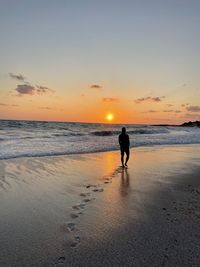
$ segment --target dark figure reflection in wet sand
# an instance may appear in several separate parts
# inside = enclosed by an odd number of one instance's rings
[[[121,189],[120,187],[121,196],[123,197],[127,196],[130,188],[130,181],[129,174],[127,169],[123,169],[121,173]]]
[[[121,153],[121,158],[122,168],[127,167],[127,163],[129,159],[129,147],[130,145],[129,136],[126,132],[126,128],[124,127],[122,128],[122,132],[119,136],[119,141]],[[125,165],[124,163],[124,152],[126,155]]]

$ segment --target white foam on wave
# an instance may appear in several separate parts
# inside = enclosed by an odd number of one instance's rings
[[[2,127],[1,122],[0,141],[0,159],[5,159],[21,157],[47,156],[71,154],[76,154],[97,152],[110,151],[119,149],[118,140],[118,134],[120,131],[121,126],[117,125],[112,126],[108,125],[84,124],[72,124],[66,123],[61,125],[57,123],[50,123],[49,129],[46,122],[44,126],[41,122],[36,128],[33,122],[31,122],[31,126],[25,123],[17,124],[12,122],[12,127],[6,126]],[[187,144],[200,144],[200,128],[169,127],[128,125],[127,128],[130,138],[131,147],[158,145]],[[69,129],[64,131],[63,128]],[[20,127],[15,126],[20,124]]]

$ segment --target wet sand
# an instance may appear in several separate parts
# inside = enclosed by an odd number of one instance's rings
[[[200,146],[194,145],[187,146],[173,146],[151,147],[132,149],[128,169],[122,170],[119,166],[119,152],[110,152],[81,155],[72,155],[56,157],[30,158],[25,158],[0,161],[0,266],[199,266],[200,260],[200,160]]]

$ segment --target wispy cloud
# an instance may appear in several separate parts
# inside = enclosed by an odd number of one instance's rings
[[[17,88],[14,89],[18,92],[19,95],[34,95],[35,91],[35,87],[27,84],[20,84],[22,85],[17,85]]]
[[[192,112],[200,112],[200,106],[190,106],[186,107],[186,110]]]
[[[8,105],[4,103],[0,103],[0,106],[8,106]]]
[[[42,94],[50,92],[53,92],[53,90],[47,87],[41,86],[35,86],[28,84],[22,84],[20,85],[16,85],[18,86],[14,89],[18,92],[18,95],[29,95]]]
[[[162,112],[171,113],[181,113],[183,111],[179,110],[165,110]]]
[[[9,76],[13,79],[20,81],[25,81],[25,77],[23,75],[19,74],[17,74],[9,73]]]
[[[105,102],[117,102],[118,100],[118,98],[106,97],[102,98],[102,101]]]
[[[147,112],[152,113],[156,113],[158,111],[154,110],[150,110]]]
[[[90,85],[90,87],[91,89],[100,90],[103,88],[101,85],[95,84],[94,84]]]
[[[30,82],[26,81],[25,77],[23,75],[19,74],[17,74],[9,73],[9,76],[13,79],[25,82],[22,84],[18,84],[16,88],[15,89],[16,92],[17,90],[18,96],[27,95],[44,94],[44,93],[53,92],[53,90],[45,86],[37,85],[32,85]]]
[[[174,106],[172,105],[174,104],[168,104],[165,106],[170,107]]]
[[[153,110],[150,110],[142,112],[143,113],[155,113],[159,111]]]
[[[153,97],[147,96],[149,97],[140,98],[136,99],[135,102],[135,103],[139,104],[140,103],[149,101],[150,102],[161,102],[164,97],[165,99],[165,96],[159,97]]]
[[[0,103],[0,106],[11,107],[18,107],[20,105],[14,104],[12,104]]]
[[[189,103],[185,103],[187,104],[181,104],[181,107],[185,107],[189,105]]]
[[[40,93],[54,92],[53,91],[53,90],[47,87],[43,86],[36,85],[35,91],[36,89],[37,93],[41,94]]]

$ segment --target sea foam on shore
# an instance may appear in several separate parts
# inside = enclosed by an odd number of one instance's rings
[[[187,144],[200,144],[200,128],[196,128],[164,126],[134,125],[125,125],[82,123],[49,122],[23,121],[4,121],[0,120],[0,159],[5,159],[21,157],[42,156],[47,156],[86,153],[108,151],[119,149],[118,138],[122,126],[126,126],[130,139],[130,143],[131,147],[158,145]]]

